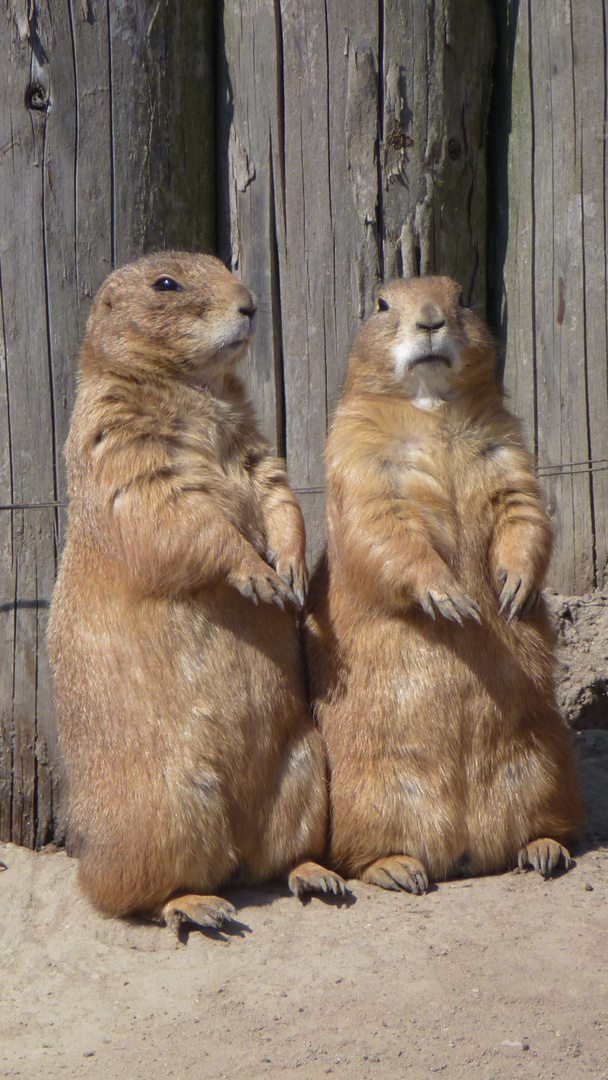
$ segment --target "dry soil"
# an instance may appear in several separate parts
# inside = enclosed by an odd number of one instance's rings
[[[608,1079],[608,731],[587,731],[577,737],[584,791],[589,813],[585,835],[576,852],[576,867],[548,883],[532,872],[443,883],[423,898],[390,893],[354,881],[352,902],[297,901],[281,885],[227,893],[239,910],[240,925],[227,934],[191,932],[181,943],[166,929],[140,922],[103,919],[78,895],[75,878],[76,863],[64,853],[37,854],[11,845],[0,846],[0,858],[8,868],[0,874],[1,958],[0,1075],[31,1080],[67,1078],[147,1080],[174,1077],[178,1080],[258,1080],[338,1078],[353,1080],[429,1080],[440,1075],[448,1080]]]

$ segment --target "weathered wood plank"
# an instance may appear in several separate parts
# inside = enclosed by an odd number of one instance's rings
[[[584,461],[588,456],[585,372],[583,257],[581,241],[581,208],[580,163],[576,158],[575,90],[570,19],[564,5],[545,5],[533,15],[530,47],[531,75],[533,82],[535,149],[533,166],[535,210],[535,311],[538,427],[538,456],[540,465]],[[545,484],[557,535],[552,571],[554,581],[565,581],[571,567],[575,592],[582,592],[593,583],[593,531],[588,480],[563,474],[547,478]]]
[[[349,344],[380,275],[376,213],[377,191],[377,12],[364,2],[335,4],[327,20],[324,2],[306,5],[259,0],[246,8],[234,2],[224,5],[226,69],[220,88],[221,111],[218,141],[228,155],[225,186],[229,199],[223,213],[225,255],[230,255],[232,266],[259,294],[261,302],[260,330],[249,369],[249,388],[267,434],[286,457],[291,482],[301,493],[308,525],[309,551],[317,552],[322,541],[323,478],[320,454],[325,438],[328,414],[340,390]]]
[[[126,5],[119,0],[9,0],[0,13],[0,64],[4,78],[0,92],[0,348],[0,491],[2,504],[46,502],[66,497],[61,455],[73,399],[77,353],[92,296],[113,265],[152,247],[214,248],[215,231],[215,178],[213,165],[212,0]],[[57,753],[49,676],[43,646],[45,619],[55,574],[62,522],[53,509],[29,509],[0,515],[0,837],[36,847],[50,837],[55,815]]]
[[[484,2],[457,7],[450,3],[419,3],[414,0],[384,0],[382,52],[384,79],[381,155],[382,173],[382,212],[384,220],[384,276],[446,273],[462,283],[466,299],[485,313],[486,283],[486,218],[485,129],[489,100],[493,39],[493,21],[489,5]]]
[[[3,227],[0,254],[5,382],[4,444],[7,473],[2,476],[5,500],[29,503],[55,499],[54,461],[51,437],[53,422],[50,387],[45,237],[45,202],[46,129],[50,88],[44,74],[53,31],[48,20],[28,5],[15,5],[4,12],[0,23],[2,68],[9,73],[9,92],[0,113],[0,218]],[[1,676],[3,767],[11,772],[3,776],[3,837],[31,846],[46,839],[51,813],[48,784],[43,782],[37,753],[42,736],[37,720],[38,702],[49,703],[49,685],[42,682],[38,659],[44,628],[44,611],[54,576],[54,516],[51,510],[24,511],[3,517],[0,618],[2,622],[3,655]],[[20,178],[15,184],[10,172]]]
[[[247,5],[226,5],[222,29],[225,60],[218,72],[218,187],[221,193],[219,211],[220,226],[219,245],[220,255],[257,295],[259,302],[258,332],[243,371],[263,432],[280,453],[284,454],[284,402],[282,350],[281,301],[278,270],[277,207],[281,177],[275,173],[274,145],[280,138],[281,107],[277,99],[280,56],[278,51],[277,22],[273,2],[255,0]]]
[[[364,4],[350,4],[347,20],[345,9],[338,5],[329,12],[321,1],[305,5],[289,0],[282,4],[285,184],[284,197],[284,233],[280,236],[279,252],[283,314],[284,378],[286,406],[286,449],[289,474],[294,486],[308,492],[308,533],[319,538],[322,534],[323,496],[312,489],[323,486],[324,475],[321,455],[331,411],[344,374],[349,345],[380,273],[374,203],[377,199],[377,179],[371,166],[377,138],[377,25]],[[355,101],[356,87],[363,95],[358,112]]]
[[[497,195],[508,198],[508,216],[495,234],[497,256],[493,272],[494,314],[499,296],[503,314],[495,322],[505,334],[505,382],[535,444],[556,538],[549,583],[564,593],[582,593],[605,582],[607,569],[608,475],[603,467],[608,456],[608,433],[606,263],[606,73],[605,5],[599,0],[583,4],[500,3],[502,86],[494,116],[498,130],[492,146]],[[596,461],[598,471],[589,471],[589,461]]]
[[[534,225],[532,88],[529,76],[529,21],[527,13],[517,20],[516,11],[520,0],[510,0],[500,5],[497,58],[490,120],[489,155],[489,223],[491,259],[488,288],[490,322],[502,345],[500,369],[510,396],[510,404],[517,416],[522,419],[530,446],[537,450],[536,359],[534,332]]]
[[[607,121],[607,78],[606,5],[600,0],[588,0],[585,5],[571,4],[576,137],[575,156],[580,168],[580,218],[584,298],[583,321],[584,351],[584,376],[586,380],[587,436],[587,456],[598,464],[591,474],[590,491],[595,566],[593,584],[604,589],[608,581],[608,295],[606,285],[606,235],[608,187],[606,181],[608,168]],[[583,487],[585,480],[584,474],[573,481]]]

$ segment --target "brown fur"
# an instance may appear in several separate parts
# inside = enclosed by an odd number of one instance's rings
[[[58,726],[68,771],[70,829],[80,848],[80,880],[85,893],[104,912],[159,911],[168,899],[164,915],[175,928],[184,918],[213,926],[235,913],[230,904],[206,895],[236,877],[252,882],[287,873],[300,860],[320,856],[325,847],[327,799],[324,748],[307,710],[293,604],[303,601],[306,586],[305,539],[301,512],[286,482],[283,468],[261,436],[235,367],[254,334],[255,301],[247,290],[213,257],[173,253],[151,256],[110,275],[95,299],[82,349],[79,390],[66,449],[70,494],[67,540],[51,610],[48,644],[53,669]],[[292,890],[342,888],[339,879],[318,867],[292,876]],[[181,288],[157,288],[168,274]]]
[[[572,837],[582,817],[570,737],[558,713],[552,687],[553,637],[539,590],[550,556],[551,534],[519,423],[505,408],[495,374],[495,354],[489,335],[474,313],[459,305],[459,287],[445,277],[392,282],[380,291],[377,310],[359,332],[351,352],[347,382],[327,443],[327,550],[311,581],[307,620],[307,646],[314,707],[327,744],[330,764],[331,854],[335,866],[379,884],[424,891],[427,873],[440,880],[462,869],[482,873],[529,863],[549,874],[560,859],[569,865],[568,853],[558,845]]]

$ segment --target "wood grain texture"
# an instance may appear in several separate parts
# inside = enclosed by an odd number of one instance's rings
[[[113,0],[8,0],[0,13],[0,313],[0,503],[34,503],[66,498],[62,451],[74,395],[77,354],[92,296],[112,266],[151,248],[182,247],[211,250],[215,245],[211,0],[173,5],[163,0],[132,5]],[[43,645],[46,611],[54,582],[63,521],[52,508],[0,513],[0,838],[38,847],[51,837],[56,811],[58,761],[49,676]]]
[[[286,456],[289,477],[303,504],[312,559],[323,544],[323,449],[328,423],[342,383],[350,344],[362,318],[369,312],[375,288],[385,275],[441,271],[461,279],[472,302],[485,306],[485,193],[484,140],[493,44],[492,17],[487,0],[477,0],[455,19],[453,3],[386,0],[373,5],[363,0],[306,0],[254,0],[246,5],[225,0],[223,22],[226,61],[221,87],[218,145],[223,149],[226,197],[220,203],[224,256],[262,298],[261,328],[248,383],[266,432]]]
[[[523,417],[536,453],[557,538],[549,581],[560,592],[579,594],[605,584],[607,572],[608,438],[606,259],[606,13],[602,0],[590,0],[578,5],[568,1],[555,4],[504,3],[500,6],[501,66],[491,149],[494,173],[493,199],[502,200],[503,219],[495,230],[492,287],[494,322],[502,329],[505,346],[505,380],[517,413]],[[581,464],[572,470],[568,464],[597,461],[597,472]]]

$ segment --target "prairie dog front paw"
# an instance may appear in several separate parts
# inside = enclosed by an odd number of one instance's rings
[[[284,555],[272,560],[276,573],[297,599],[298,607],[303,607],[306,600],[308,588],[308,572],[305,561],[298,556]]]
[[[513,569],[500,568],[497,574],[499,589],[499,613],[503,615],[505,611],[509,623],[516,617],[523,618],[533,609],[538,601],[540,593],[539,585],[535,581],[534,572],[529,568],[517,568]]]
[[[434,620],[437,613],[448,620],[458,622],[462,627],[464,618],[470,618],[481,624],[481,612],[478,604],[464,592],[453,578],[436,586],[428,586],[423,590],[418,598],[418,602],[424,611]]]
[[[260,600],[267,603],[274,603],[283,608],[286,601],[297,607],[300,605],[298,596],[289,584],[270,566],[256,553],[252,551],[251,557],[244,558],[242,564],[228,574],[228,582],[244,596],[256,603]]]

